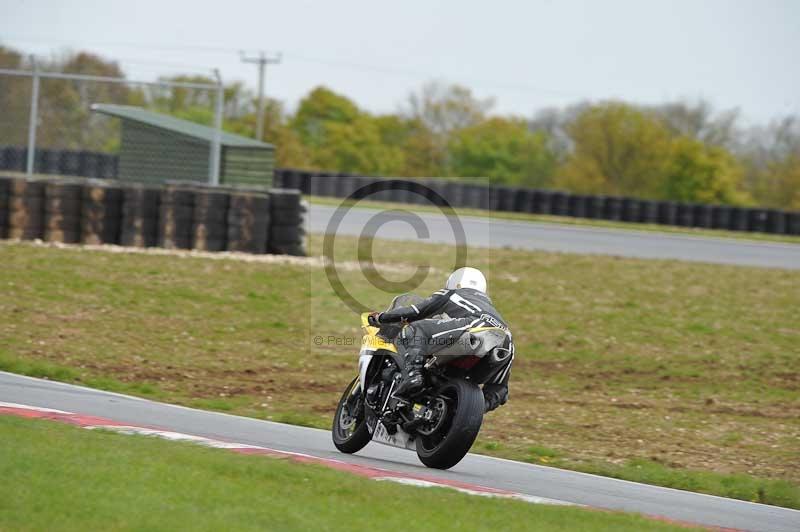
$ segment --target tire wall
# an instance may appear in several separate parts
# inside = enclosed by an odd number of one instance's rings
[[[88,244],[119,244],[121,233],[123,190],[121,186],[98,183],[88,183],[82,188],[81,233],[81,242]]]
[[[604,219],[617,222],[642,223],[736,231],[800,235],[800,212],[724,205],[703,205],[629,198],[572,194],[562,191],[499,186],[471,183],[464,180],[391,178],[406,181],[400,189],[383,191],[370,198],[401,203],[427,204],[426,195],[417,193],[422,185],[439,192],[452,207],[459,207],[596,219]],[[0,183],[0,238],[46,238],[58,238],[59,227],[47,232],[44,194],[36,184],[29,186],[10,183],[5,187]],[[274,187],[299,190],[301,194],[340,198],[347,197],[360,187],[386,178],[362,176],[338,172],[312,171],[288,168],[279,168],[274,171]],[[36,171],[44,174],[104,179],[112,179],[117,175],[118,159],[114,154],[77,151],[40,149],[36,151]],[[22,147],[0,146],[0,171],[22,172],[28,151]],[[125,228],[124,215],[119,240],[124,245],[155,245],[155,243],[125,244],[132,239],[138,242],[150,234],[148,217],[137,219],[147,227],[140,229]],[[188,209],[167,207],[167,215],[188,217]],[[69,225],[70,221],[56,222],[61,213],[53,212],[53,225]],[[210,238],[210,248],[219,247],[220,239]],[[4,178],[8,183],[20,178]],[[191,240],[197,237],[192,229]],[[41,217],[37,214],[41,202]],[[136,186],[126,182],[125,187]],[[100,208],[91,207],[94,213]]]
[[[694,204],[624,197],[572,194],[564,191],[495,186],[452,180],[420,178],[392,178],[403,182],[395,189],[380,192],[366,198],[371,200],[413,204],[429,204],[427,189],[435,190],[453,207],[607,220],[615,222],[641,223],[700,228],[796,235],[800,233],[799,212],[746,208],[723,205]],[[369,177],[333,172],[324,172],[277,168],[275,172],[275,186],[299,189],[304,194],[342,198],[348,197],[359,187],[385,178]]]
[[[24,239],[28,240],[37,239],[42,239],[44,235],[44,224],[45,182],[40,180],[30,180],[11,178],[8,182],[7,191],[7,227],[6,234],[7,238]]]
[[[7,238],[9,218],[9,196],[11,179],[0,176],[0,239]]]
[[[270,253],[302,256],[306,254],[305,250],[306,246],[304,221],[307,208],[306,204],[302,201],[299,190],[288,189],[271,189],[270,194],[271,201],[270,208],[271,225],[270,224],[268,249]]]
[[[194,249],[211,252],[230,251],[256,254],[271,253],[305,255],[305,204],[298,189],[261,189],[238,187],[215,187],[194,183],[169,183],[162,185],[148,185],[106,180],[73,178],[31,179],[0,176],[0,238],[86,244],[113,244],[131,247],[162,247],[170,249]]]

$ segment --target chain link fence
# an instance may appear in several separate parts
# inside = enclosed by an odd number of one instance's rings
[[[140,180],[157,182],[176,178],[218,184],[222,135],[223,87],[218,75],[216,84],[170,81],[143,82],[111,77],[40,71],[34,61],[31,69],[0,69],[0,168],[32,175],[67,175],[117,179],[126,170],[120,167],[120,160],[138,170]]]

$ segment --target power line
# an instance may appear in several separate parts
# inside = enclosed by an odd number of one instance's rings
[[[290,52],[286,53],[293,61],[317,64],[348,69],[356,71],[379,73],[386,75],[399,76],[417,79],[435,79],[449,76],[419,70],[403,69],[379,65],[351,62],[310,56]],[[481,88],[503,91],[539,94],[575,98],[584,98],[587,94],[571,91],[523,84],[501,80],[471,79],[458,79],[457,82],[464,83]],[[239,49],[202,45],[189,44],[185,45],[161,44],[140,44],[127,42],[96,42],[84,44],[90,46],[131,47],[163,51],[172,51],[216,53],[224,54],[233,53],[244,53]],[[57,43],[75,46],[74,42],[41,38],[23,38],[5,37],[9,40],[36,42]]]
[[[16,41],[34,43],[56,44],[66,46],[104,46],[156,50],[160,51],[209,52],[234,54],[240,51],[240,48],[234,48],[218,47],[203,45],[186,45],[158,44],[151,44],[111,41],[102,42],[98,41],[83,41],[83,42],[45,37],[25,37],[5,36],[3,40],[10,41]]]

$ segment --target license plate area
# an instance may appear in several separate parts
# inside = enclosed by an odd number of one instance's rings
[[[399,428],[395,434],[390,434],[382,422],[379,421],[376,425],[375,429],[373,433],[372,440],[390,446],[412,450],[416,450],[416,445],[413,438],[407,433]]]

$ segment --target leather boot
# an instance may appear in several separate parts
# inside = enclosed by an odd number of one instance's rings
[[[396,397],[407,399],[412,397],[422,389],[425,381],[424,376],[424,370],[425,358],[418,350],[413,350],[406,354],[405,359],[405,367],[402,374],[403,377],[394,393]]]

